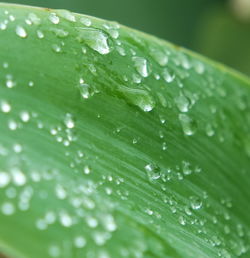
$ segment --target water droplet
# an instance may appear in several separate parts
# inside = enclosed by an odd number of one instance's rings
[[[69,32],[63,29],[55,28],[50,29],[55,33],[56,36],[60,38],[64,38],[68,36],[69,34]]]
[[[154,48],[150,48],[150,53],[151,55],[160,66],[164,66],[167,65],[168,61],[168,56],[162,51],[158,49]]]
[[[91,48],[99,53],[103,55],[110,53],[111,49],[109,45],[109,38],[107,34],[102,31],[98,29],[88,28],[79,28],[79,34],[78,38],[80,42],[84,42]]]
[[[129,103],[137,106],[142,110],[146,112],[152,111],[155,106],[155,102],[153,98],[148,91],[141,89],[128,88],[128,87],[120,85],[118,89]]]
[[[81,17],[80,20],[80,22],[84,25],[88,27],[91,26],[92,23],[90,19],[86,17]]]
[[[13,131],[17,129],[18,125],[14,120],[9,120],[8,123],[8,128]]]
[[[61,251],[59,247],[55,245],[51,245],[49,248],[48,252],[51,257],[59,257],[61,255]]]
[[[61,46],[54,44],[52,46],[52,50],[57,53],[60,53],[62,51]]]
[[[49,18],[50,21],[54,24],[59,24],[60,20],[60,19],[57,15],[56,13],[50,13],[48,18]]]
[[[169,69],[164,68],[162,74],[163,78],[167,83],[171,83],[175,78],[175,75],[173,74],[169,74],[171,73],[167,70]]]
[[[191,198],[190,196],[190,202],[191,200],[190,205],[193,210],[197,210],[201,208],[202,207],[202,203],[201,199],[197,198],[199,197],[192,196]]]
[[[6,101],[1,101],[0,105],[1,109],[2,112],[5,113],[9,113],[11,110],[11,105]]]
[[[86,167],[85,165],[83,170],[85,174],[90,174],[91,170],[89,166],[86,165]]]
[[[30,116],[29,112],[25,111],[23,111],[20,113],[20,117],[23,122],[28,122],[30,120]]]
[[[64,120],[65,126],[70,129],[74,128],[75,124],[75,123],[71,114],[69,113],[67,113]]]
[[[74,243],[75,247],[79,248],[83,248],[86,244],[86,239],[85,238],[81,236],[77,236],[76,238],[75,236]]]
[[[132,59],[134,63],[136,69],[139,74],[143,77],[148,77],[150,73],[148,62],[145,58],[141,57],[133,57]]]
[[[0,188],[4,188],[5,187],[9,184],[10,180],[10,177],[8,173],[1,171],[0,174]]]
[[[86,220],[87,223],[90,228],[96,228],[98,224],[98,221],[93,217],[87,217]]]
[[[14,214],[15,210],[15,208],[13,204],[9,202],[6,202],[2,204],[1,209],[2,213],[5,215],[9,216],[13,214]]]
[[[25,184],[26,182],[26,177],[24,173],[20,170],[17,168],[13,168],[11,171],[12,176],[13,180],[13,183],[18,186],[21,186]]]
[[[34,86],[34,82],[33,81],[29,81],[28,84],[29,87],[33,87]]]
[[[190,103],[187,97],[182,94],[181,95],[175,98],[175,102],[177,106],[181,113],[182,112],[187,112],[189,111],[189,107]]]
[[[67,192],[64,187],[60,185],[56,185],[55,190],[56,196],[60,199],[65,199],[67,196]]]
[[[67,213],[65,212],[61,212],[60,215],[60,221],[63,226],[67,227],[71,227],[73,223],[72,217]]]
[[[211,137],[212,136],[216,133],[215,132],[212,125],[211,124],[207,124],[206,127],[206,132],[207,136]]]
[[[147,172],[148,177],[150,180],[154,180],[159,179],[161,175],[160,170],[160,169],[157,165],[153,164],[149,163],[151,164],[147,164],[145,167],[146,172]]]
[[[17,26],[16,29],[16,33],[19,37],[24,38],[26,38],[28,35],[26,31],[23,27],[19,26]]]
[[[189,136],[193,135],[196,132],[197,126],[196,122],[187,115],[185,114],[179,114],[179,118],[184,134],[188,135]]]
[[[39,25],[41,23],[41,19],[35,14],[33,13],[29,13],[28,16],[29,21],[30,20],[32,24]]]
[[[40,39],[44,38],[44,34],[41,30],[37,30],[37,37]]]
[[[76,22],[76,18],[75,18],[74,14],[66,10],[57,10],[57,14],[64,18],[65,19],[71,22]]]
[[[186,225],[186,219],[182,216],[180,216],[179,219],[179,223],[182,225]]]
[[[164,142],[162,144],[162,150],[165,150],[163,151],[167,150],[167,144],[168,143]]]

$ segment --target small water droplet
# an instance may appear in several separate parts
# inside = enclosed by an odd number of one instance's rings
[[[33,13],[29,13],[28,16],[29,21],[30,19],[31,24],[40,25],[41,21],[41,20],[37,15]]]
[[[189,136],[193,135],[196,131],[197,127],[197,125],[195,121],[187,115],[185,114],[179,114],[179,120],[181,124],[184,134]]]
[[[77,236],[76,238],[75,236],[74,243],[75,247],[79,248],[83,248],[86,244],[86,239],[82,236]]]
[[[92,23],[90,19],[86,17],[81,17],[80,20],[80,22],[84,25],[88,27],[91,26]]]
[[[171,83],[175,78],[175,75],[170,73],[168,70],[169,69],[164,68],[162,74],[163,78],[167,83]]]
[[[16,33],[19,37],[24,38],[26,38],[28,35],[25,29],[21,26],[17,26],[16,29]]]
[[[4,113],[9,113],[11,110],[11,105],[6,101],[1,101],[0,103],[1,111]]]
[[[37,30],[37,37],[40,39],[44,38],[44,34],[41,30]]]
[[[141,57],[133,57],[132,59],[134,63],[136,69],[139,74],[143,77],[148,77],[150,73],[148,62],[145,58]]]
[[[145,167],[145,169],[147,173],[148,177],[150,180],[154,180],[159,179],[161,175],[160,170],[160,169],[157,165],[150,163],[151,164],[147,164]]]
[[[60,215],[60,220],[61,224],[65,227],[71,227],[73,223],[72,217],[67,213],[65,212],[61,212]]]
[[[60,19],[57,15],[56,13],[50,13],[48,18],[49,18],[50,21],[54,24],[59,24],[60,20]]]
[[[190,103],[187,97],[182,94],[181,95],[175,98],[175,102],[177,106],[181,113],[182,112],[187,112],[189,111],[189,107]]]
[[[23,111],[20,113],[20,117],[22,121],[26,123],[27,122],[30,120],[30,116],[29,112],[25,111]]]
[[[192,196],[191,198],[190,196],[190,202],[191,200],[190,205],[193,210],[197,210],[201,208],[202,207],[202,203],[201,199],[197,198],[199,197]]]
[[[64,120],[65,126],[70,129],[74,128],[75,124],[75,123],[71,114],[69,113],[67,113]]]
[[[75,18],[74,14],[69,11],[65,10],[57,10],[57,14],[59,15],[68,21],[72,22],[76,22],[76,18]]]
[[[5,187],[9,184],[10,180],[10,177],[8,173],[1,171],[0,174],[0,188],[4,188]]]
[[[5,215],[9,216],[14,214],[15,213],[15,209],[14,205],[10,202],[6,202],[2,204],[1,209],[2,213]]]

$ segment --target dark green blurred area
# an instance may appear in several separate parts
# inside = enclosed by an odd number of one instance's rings
[[[229,0],[126,0],[36,0],[15,0],[14,3],[31,5],[45,7],[61,9],[67,9],[76,12],[116,21],[120,23],[143,31],[165,39],[176,44],[193,50],[232,67],[246,74],[250,75],[250,22],[242,21],[235,16],[234,12],[229,9]],[[13,3],[14,2],[6,0],[5,2]]]

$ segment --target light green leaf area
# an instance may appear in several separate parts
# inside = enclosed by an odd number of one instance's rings
[[[249,79],[229,69],[159,39],[114,23],[65,11],[1,4],[0,12],[0,248],[2,257],[23,257],[27,258],[64,257],[110,258],[131,257],[249,257],[250,233],[250,181],[249,177],[250,159],[250,85]]]

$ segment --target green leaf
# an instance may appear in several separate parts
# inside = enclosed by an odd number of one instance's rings
[[[14,257],[106,257],[248,257],[250,232],[249,204],[250,112],[250,80],[238,73],[188,51],[151,36],[114,23],[61,10],[52,10],[21,6],[1,4],[0,15],[0,241],[1,256]]]

